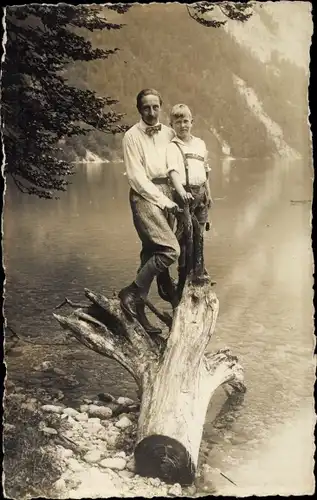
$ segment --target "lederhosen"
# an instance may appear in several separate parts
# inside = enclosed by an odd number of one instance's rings
[[[186,191],[191,193],[194,199],[190,204],[191,212],[194,213],[200,223],[206,223],[208,219],[208,207],[207,209],[208,196],[206,182],[200,185],[191,185],[189,182],[189,168],[188,159],[192,158],[197,159],[204,162],[204,157],[197,154],[189,153],[185,153],[181,147],[176,141],[174,143],[180,151],[183,159],[185,169],[186,183],[184,187]],[[183,202],[177,192],[173,194],[178,205],[182,206]]]

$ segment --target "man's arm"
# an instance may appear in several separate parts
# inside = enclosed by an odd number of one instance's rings
[[[172,208],[175,204],[157,188],[157,187],[146,175],[142,162],[141,156],[137,145],[131,136],[124,136],[122,144],[123,148],[124,159],[128,180],[131,188],[148,201],[158,206],[163,210],[166,208]]]

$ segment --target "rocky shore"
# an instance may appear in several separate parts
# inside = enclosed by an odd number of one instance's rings
[[[33,431],[43,435],[47,438],[46,452],[59,467],[60,477],[51,485],[56,498],[155,497],[195,497],[210,493],[212,489],[199,488],[198,484],[183,488],[178,484],[166,484],[158,478],[144,478],[135,473],[135,467],[133,455],[133,448],[135,441],[139,407],[139,403],[125,397],[114,398],[111,394],[100,393],[95,400],[84,398],[78,407],[70,407],[55,398],[54,402],[40,400],[22,393],[21,388],[15,388],[6,382],[6,398],[15,398],[23,409],[35,412],[40,416],[38,428]],[[5,432],[13,431],[14,424],[5,418]],[[201,479],[198,473],[197,482]]]

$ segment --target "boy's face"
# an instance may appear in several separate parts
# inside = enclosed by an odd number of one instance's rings
[[[177,118],[173,118],[171,124],[178,137],[183,140],[189,139],[191,131],[193,121],[191,116],[188,112],[182,116]]]

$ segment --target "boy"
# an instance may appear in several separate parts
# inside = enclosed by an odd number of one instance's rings
[[[170,116],[170,124],[176,134],[167,147],[166,153],[168,174],[172,184],[175,189],[175,200],[180,206],[186,203],[190,204],[193,213],[196,217],[199,223],[202,233],[208,223],[208,211],[212,202],[208,178],[208,174],[210,170],[207,159],[208,155],[205,143],[202,139],[191,135],[192,125],[193,121],[191,112],[188,106],[184,104],[177,104],[172,108]],[[179,263],[180,267],[185,265],[184,260],[184,251],[182,251],[182,255]],[[214,280],[210,284],[217,284]]]

